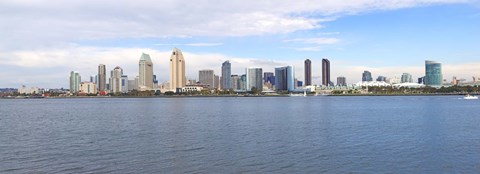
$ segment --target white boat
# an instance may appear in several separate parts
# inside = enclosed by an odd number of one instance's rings
[[[467,94],[469,95],[464,96],[463,99],[468,100],[474,100],[478,99],[478,96],[474,96]]]

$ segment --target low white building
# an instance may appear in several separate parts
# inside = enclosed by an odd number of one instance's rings
[[[410,88],[421,88],[426,86],[424,84],[412,83],[399,83],[401,84],[396,84],[392,85],[392,87],[397,88],[405,87]]]
[[[80,93],[91,94],[97,94],[97,91],[96,84],[92,82],[82,82],[80,85]]]
[[[38,87],[34,87],[28,88],[24,85],[21,86],[23,87],[21,87],[16,91],[20,94],[39,94],[39,92],[40,92]]]
[[[199,86],[187,86],[185,87],[179,88],[178,90],[180,91],[177,91],[181,93],[194,92],[198,92],[203,90],[203,87]]]
[[[355,84],[354,85],[354,86],[361,87],[370,87],[374,86],[379,87],[384,87],[391,86],[390,84],[383,81],[362,81],[364,82],[359,82]]]

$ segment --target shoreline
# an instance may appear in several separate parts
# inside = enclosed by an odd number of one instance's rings
[[[31,96],[20,96],[4,97],[0,97],[0,99],[83,99],[89,99],[122,98],[206,98],[225,97],[229,98],[258,97],[295,97],[293,98],[301,97],[305,96],[290,96],[287,94],[280,94],[278,95],[187,95],[157,96],[80,96],[58,97],[53,97]],[[455,94],[447,93],[437,93],[435,94],[342,94],[320,95],[317,96],[313,95],[308,95],[304,97],[348,97],[369,96],[373,97],[390,96],[447,96],[463,96],[467,93],[453,93]],[[477,94],[472,95],[478,95]]]

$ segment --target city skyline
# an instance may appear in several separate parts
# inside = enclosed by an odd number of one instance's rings
[[[180,2],[167,2],[157,1],[149,3],[126,2],[113,4],[105,1],[94,2],[73,1],[49,3],[2,1],[0,7],[5,12],[0,19],[0,35],[3,39],[0,43],[0,87],[18,87],[22,85],[52,88],[68,87],[68,73],[74,70],[86,77],[99,73],[95,65],[104,64],[109,71],[119,65],[131,79],[138,74],[138,55],[143,52],[150,54],[155,67],[153,71],[159,82],[169,81],[169,59],[173,46],[182,49],[186,60],[185,77],[194,79],[200,69],[212,69],[216,72],[221,72],[220,63],[229,60],[232,65],[231,74],[242,75],[246,67],[261,67],[266,72],[280,66],[292,65],[295,69],[296,79],[304,80],[303,61],[308,58],[312,61],[312,84],[321,84],[321,59],[326,56],[331,62],[331,80],[341,76],[346,77],[348,83],[355,83],[361,80],[360,74],[365,70],[371,71],[372,76],[399,77],[404,73],[411,73],[413,80],[425,75],[424,60],[434,60],[442,63],[443,79],[449,80],[454,77],[470,80],[474,76],[479,76],[480,52],[477,48],[480,43],[480,13],[478,1],[435,0],[405,1],[372,1],[362,0],[350,2],[335,2],[319,1],[315,3],[304,1],[264,1],[260,2],[246,1],[240,4],[233,2],[220,2],[213,8],[208,3],[188,4]],[[128,10],[132,6],[149,9],[144,11]],[[91,6],[109,7],[109,9],[87,8]],[[172,8],[180,10],[175,13],[168,12]],[[51,14],[51,8],[61,9]],[[191,20],[182,18],[182,16],[192,16]],[[182,9],[194,9],[188,11]]]

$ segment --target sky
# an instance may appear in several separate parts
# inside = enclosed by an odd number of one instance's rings
[[[235,0],[231,1],[213,0],[182,1],[176,0],[94,0],[71,1],[57,0],[1,0],[0,5],[0,88],[12,87],[17,88],[22,85],[46,88],[68,88],[70,71],[79,71],[83,81],[88,81],[91,75],[96,75],[98,64],[106,64],[108,72],[119,65],[131,79],[138,75],[138,62],[142,53],[150,54],[154,64],[154,72],[161,83],[169,80],[169,57],[174,46],[183,51],[186,64],[186,75],[188,79],[198,79],[198,70],[213,69],[216,74],[221,74],[221,63],[229,59],[232,64],[232,74],[244,75],[246,67],[262,67],[264,72],[274,72],[274,67],[294,65],[295,75],[300,81],[304,79],[303,61],[308,58],[312,60],[313,84],[321,84],[321,58],[328,58],[331,63],[331,78],[334,83],[337,76],[346,76],[348,84],[360,81],[363,70],[371,71],[372,76],[400,77],[402,73],[411,73],[415,79],[425,75],[424,60],[434,60],[442,63],[444,79],[451,80],[453,76],[471,81],[473,76],[480,76],[480,0],[474,0],[269,0]]]

